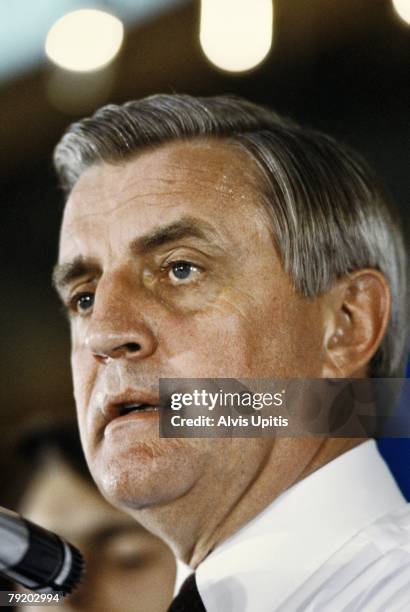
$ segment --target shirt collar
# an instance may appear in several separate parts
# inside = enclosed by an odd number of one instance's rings
[[[341,455],[293,486],[281,495],[261,513],[213,551],[200,565],[196,572],[198,589],[207,609],[211,610],[228,609],[241,609],[239,601],[260,601],[262,592],[265,602],[275,601],[278,606],[336,551],[355,534],[378,518],[404,503],[404,499],[384,461],[381,457],[374,441],[370,440]]]

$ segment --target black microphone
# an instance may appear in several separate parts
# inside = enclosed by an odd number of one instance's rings
[[[57,535],[32,523],[16,513],[0,506],[0,574],[7,578],[12,580],[31,590],[44,593],[61,593],[65,595],[69,593],[75,588],[82,576],[84,564],[81,553],[73,546]]]

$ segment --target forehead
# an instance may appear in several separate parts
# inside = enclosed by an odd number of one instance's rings
[[[79,233],[84,235],[100,233],[102,239],[108,226],[114,227],[125,235],[131,228],[134,233],[139,230],[148,232],[160,224],[175,221],[181,214],[192,214],[217,225],[220,232],[232,234],[243,232],[243,224],[256,230],[263,228],[266,232],[266,216],[259,202],[256,186],[258,177],[256,167],[247,153],[222,141],[193,140],[195,141],[170,143],[144,152],[121,164],[98,164],[85,171],[74,187],[65,209],[60,246],[63,251],[70,251]]]
[[[100,527],[108,525],[122,518],[122,514],[107,504],[91,485],[73,471],[62,461],[57,459],[50,461],[37,472],[24,497],[22,510],[31,520],[58,532],[66,534],[91,531]],[[82,513],[78,513],[78,506],[81,502]]]

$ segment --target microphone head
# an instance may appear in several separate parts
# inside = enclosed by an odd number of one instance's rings
[[[77,588],[84,574],[84,560],[79,550],[71,544],[60,538],[64,548],[64,562],[58,575],[54,579],[52,584],[50,584],[48,589],[46,588],[48,593],[50,586],[53,591],[61,591],[64,596],[69,594],[76,588]]]
[[[84,569],[84,563],[81,553],[72,545],[56,534],[37,525],[6,509],[0,508],[0,573],[31,590],[44,593],[53,593],[58,592],[64,595],[69,594],[78,584],[81,579]]]

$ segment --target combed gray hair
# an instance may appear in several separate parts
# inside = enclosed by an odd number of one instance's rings
[[[271,219],[274,237],[286,271],[301,294],[313,297],[328,291],[336,280],[358,269],[371,268],[379,270],[388,281],[392,295],[393,307],[387,332],[380,347],[371,362],[369,375],[373,377],[402,377],[408,349],[408,305],[405,246],[396,210],[363,160],[324,134],[301,127],[266,108],[232,96],[197,98],[185,95],[158,95],[120,105],[107,105],[92,116],[75,123],[68,128],[55,150],[54,163],[64,189],[68,194],[84,170],[98,162],[121,163],[141,151],[171,141],[206,137],[221,138],[248,153],[260,169],[258,184],[261,200]]]

